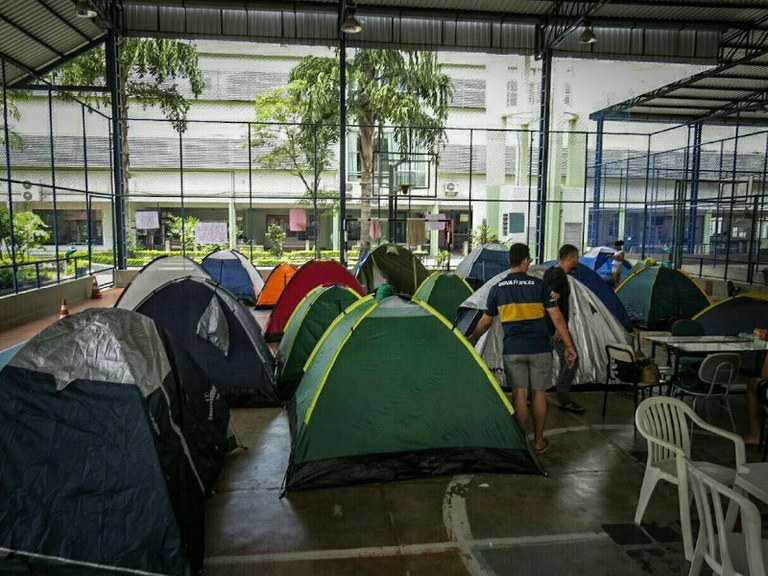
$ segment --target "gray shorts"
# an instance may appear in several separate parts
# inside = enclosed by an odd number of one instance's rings
[[[504,355],[503,358],[507,385],[514,389],[525,389],[529,388],[535,391],[544,391],[552,387],[553,365],[553,360],[551,352],[536,354]]]

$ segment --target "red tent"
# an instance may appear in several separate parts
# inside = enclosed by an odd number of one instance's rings
[[[332,260],[312,260],[303,265],[293,277],[283,291],[273,309],[265,333],[265,338],[269,341],[275,341],[281,338],[288,320],[300,302],[310,291],[319,286],[336,284],[347,286],[362,296],[366,294],[365,290],[350,272],[339,263]]]

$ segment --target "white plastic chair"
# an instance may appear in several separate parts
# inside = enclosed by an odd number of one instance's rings
[[[707,416],[709,420],[709,400],[713,398],[719,398],[722,406],[728,413],[733,431],[736,429],[729,399],[730,388],[740,371],[740,356],[735,353],[718,353],[709,355],[701,362],[698,372],[698,385],[690,386],[679,383],[674,383],[675,394],[688,395],[693,397],[692,409],[696,412],[697,400],[702,399],[705,403]],[[699,387],[700,382],[705,387]]]
[[[690,560],[693,555],[693,543],[690,518],[690,501],[684,461],[691,455],[691,432],[694,425],[704,430],[732,441],[734,445],[735,455],[735,469],[707,462],[695,462],[694,464],[722,483],[732,486],[736,475],[736,470],[746,462],[744,442],[740,436],[711,425],[706,422],[695,413],[692,408],[680,400],[663,396],[658,396],[647,399],[641,403],[635,414],[636,428],[647,441],[648,453],[645,472],[636,510],[634,522],[640,524],[656,485],[661,479],[678,486],[680,517],[686,559]]]
[[[718,576],[747,576],[766,575],[765,569],[768,564],[768,540],[762,538],[762,525],[759,510],[751,501],[708,475],[697,466],[686,459],[686,468],[695,500],[700,523],[700,527],[690,569],[689,576],[699,576],[704,561]],[[741,531],[736,533],[732,530],[726,517],[726,511],[729,516],[738,513],[741,521]]]

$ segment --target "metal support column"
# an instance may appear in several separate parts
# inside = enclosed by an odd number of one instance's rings
[[[115,235],[114,239],[117,269],[123,269],[127,268],[126,247],[125,214],[125,201],[124,178],[125,170],[122,146],[122,122],[121,113],[122,107],[120,87],[121,70],[120,59],[120,32],[118,7],[114,3],[110,3],[109,27],[105,43],[105,50],[107,81],[111,99],[111,116],[113,141],[112,146],[114,193],[114,218]]]
[[[643,216],[643,226],[641,238],[641,259],[645,260],[647,252],[648,211],[648,205],[649,207],[648,197],[650,177],[650,170],[651,156],[650,152],[651,148],[651,137],[650,133],[647,138],[647,146],[645,164],[646,162],[645,179],[645,186]]]
[[[690,179],[691,185],[690,204],[687,235],[687,250],[689,255],[693,255],[695,251],[697,226],[697,215],[701,159],[702,129],[702,124],[698,123],[693,126],[694,133],[693,139],[692,161]]]
[[[337,28],[339,39],[339,166],[339,219],[338,224],[339,246],[339,260],[342,265],[346,267],[346,192],[347,170],[346,128],[347,120],[346,91],[347,87],[346,74],[346,34],[340,29],[346,17],[346,2],[342,0],[339,5]],[[361,225],[368,225],[368,223],[361,223]]]
[[[12,180],[10,146],[9,105],[7,91],[6,68],[6,63],[4,59],[2,61],[2,94],[3,116],[3,132],[5,153],[8,203],[8,219],[11,261],[12,267],[12,277],[14,293],[18,293],[16,259],[16,245],[13,224],[14,212],[13,208],[12,187]]]
[[[603,161],[603,149],[604,119],[600,117],[597,121],[597,129],[595,143],[595,155],[593,172],[594,172],[592,212],[590,216],[589,225],[589,243],[590,247],[596,247],[599,243],[600,213]]]
[[[61,268],[59,238],[57,186],[53,120],[53,98],[51,89],[49,86],[47,95],[48,103],[49,142],[50,160],[50,168],[52,199],[53,223],[52,229],[54,241],[54,245],[56,265],[56,276],[57,282],[61,282]],[[69,271],[65,270],[65,273]]]
[[[549,150],[549,139],[551,108],[550,102],[551,98],[552,49],[546,49],[542,54],[542,65],[540,93],[539,147],[538,168],[537,205],[537,214],[536,255],[537,263],[542,264],[546,258],[546,219],[548,176],[549,164],[548,160]]]

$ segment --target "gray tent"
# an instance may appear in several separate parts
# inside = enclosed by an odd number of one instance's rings
[[[605,345],[612,342],[628,344],[632,343],[631,335],[618,321],[592,291],[587,288],[572,276],[568,276],[571,289],[569,329],[579,354],[579,366],[573,384],[585,384],[604,383],[606,378],[607,359]],[[502,359],[503,345],[503,334],[500,322],[495,319],[490,330],[477,344],[476,349],[502,386],[506,385]],[[490,290],[507,275],[506,271],[491,279],[463,303],[459,315],[459,327],[467,335],[473,331],[477,320],[485,309]],[[544,268],[532,267],[529,273],[534,276],[543,277]],[[556,380],[556,369],[553,378],[553,386]]]

